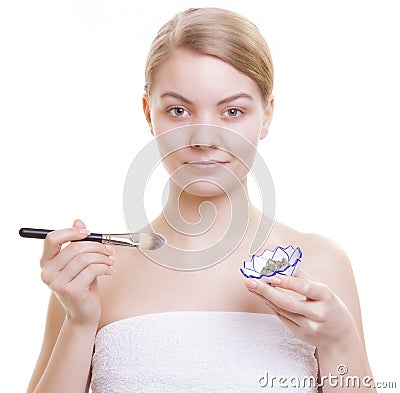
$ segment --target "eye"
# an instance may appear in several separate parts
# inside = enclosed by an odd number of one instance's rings
[[[177,117],[181,117],[186,116],[189,114],[183,107],[177,106],[172,108],[171,108],[166,112],[169,112],[172,116]]]
[[[226,116],[231,117],[237,117],[244,113],[243,111],[237,108],[230,108],[226,111],[225,112]]]

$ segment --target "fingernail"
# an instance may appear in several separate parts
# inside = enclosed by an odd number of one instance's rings
[[[82,234],[89,235],[90,233],[90,231],[86,229],[79,229],[79,232]]]
[[[116,261],[116,258],[112,256],[109,256],[109,259],[112,261],[113,265]]]
[[[109,275],[113,274],[115,271],[114,267],[113,266],[109,266],[107,270],[106,274]]]
[[[114,251],[113,247],[111,245],[107,244],[105,244],[105,246],[109,253],[110,251],[111,255]]]
[[[272,285],[273,284],[277,285],[281,283],[282,281],[281,279],[275,276],[268,278],[268,283]]]
[[[246,281],[246,285],[248,289],[252,289],[252,290],[258,287],[256,286],[258,285],[256,281],[252,279],[250,279]]]

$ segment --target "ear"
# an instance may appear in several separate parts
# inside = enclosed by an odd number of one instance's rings
[[[146,95],[144,95],[142,99],[143,111],[147,122],[149,126],[151,132],[154,137],[154,133],[152,125],[150,109],[149,101],[149,97]]]
[[[271,94],[271,96],[268,101],[267,105],[264,111],[264,120],[262,130],[260,136],[260,140],[264,139],[267,136],[269,128],[271,122],[273,117],[274,105],[274,98]]]

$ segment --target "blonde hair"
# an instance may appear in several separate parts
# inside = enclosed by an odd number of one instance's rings
[[[231,11],[217,8],[191,8],[176,15],[160,29],[152,44],[147,58],[145,70],[145,95],[150,96],[152,86],[157,68],[169,54],[171,50],[176,48],[192,50],[200,54],[213,56],[222,60],[250,78],[258,85],[263,99],[267,103],[273,88],[273,66],[270,52],[267,43],[256,26],[244,17]]]

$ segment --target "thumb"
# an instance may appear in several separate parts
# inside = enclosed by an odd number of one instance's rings
[[[73,227],[80,229],[86,229],[86,227],[82,220],[78,219],[76,219],[73,224]]]

